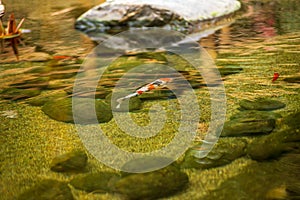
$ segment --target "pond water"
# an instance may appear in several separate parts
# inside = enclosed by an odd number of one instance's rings
[[[243,10],[223,20],[223,27],[197,41],[208,53],[220,71],[226,93],[226,120],[230,123],[226,124],[223,131],[231,134],[236,131],[239,135],[221,137],[207,158],[195,158],[193,153],[180,156],[174,167],[160,173],[142,177],[122,174],[122,179],[119,172],[101,163],[87,151],[78,134],[78,126],[73,125],[71,97],[75,96],[81,99],[97,98],[98,119],[104,122],[99,125],[91,124],[87,119],[87,125],[79,125],[79,129],[84,127],[84,134],[88,134],[100,127],[108,138],[121,149],[130,152],[148,152],[162,148],[173,140],[179,128],[181,118],[180,107],[180,97],[175,98],[176,91],[181,95],[178,83],[174,92],[164,88],[133,98],[130,102],[132,111],[129,115],[133,121],[142,127],[147,126],[155,118],[159,121],[166,122],[155,137],[145,138],[133,138],[118,126],[117,119],[111,117],[106,109],[105,99],[110,99],[109,95],[119,79],[129,71],[127,77],[137,76],[142,78],[126,81],[127,90],[132,91],[143,81],[172,75],[173,71],[133,70],[137,65],[168,64],[178,71],[191,84],[201,111],[195,132],[196,136],[191,144],[196,146],[189,152],[199,152],[202,148],[197,149],[208,132],[212,113],[209,90],[202,78],[198,71],[194,69],[184,60],[175,55],[162,52],[137,53],[133,52],[118,58],[111,63],[97,84],[96,93],[92,86],[94,69],[86,65],[85,58],[97,44],[84,34],[74,29],[75,18],[100,1],[71,0],[63,1],[12,0],[5,2],[7,11],[3,21],[7,21],[9,13],[14,12],[18,23],[24,16],[22,42],[19,46],[19,62],[6,42],[3,51],[0,55],[0,175],[1,200],[16,199],[21,193],[21,199],[30,199],[24,191],[39,185],[37,194],[41,196],[41,191],[47,191],[45,199],[73,199],[67,195],[60,198],[59,193],[68,194],[70,189],[74,199],[157,199],[160,195],[150,191],[159,191],[156,180],[165,180],[166,190],[171,194],[163,199],[298,199],[300,195],[299,115],[300,105],[300,2],[296,0],[243,0]],[[83,170],[75,170],[71,167],[71,172],[57,172],[52,161],[55,157],[76,150],[80,150],[87,153],[88,163]],[[254,110],[242,104],[262,97],[270,107],[274,100],[279,108],[272,111],[246,111],[240,108]],[[85,91],[74,94],[74,82],[79,71],[91,72],[91,80],[86,80]],[[102,186],[87,181],[83,178],[91,172],[95,178],[102,173],[106,173],[101,180]],[[67,183],[72,182],[64,188],[57,183],[39,183],[46,179],[52,179]],[[163,109],[167,117],[166,121],[160,118],[159,108],[151,106],[159,104]],[[66,165],[76,165],[87,162],[81,157],[79,161]],[[84,105],[79,109],[80,114],[90,107]],[[105,65],[108,61],[104,59],[97,61]],[[72,180],[83,177],[77,184]],[[115,157],[109,150],[105,154]],[[188,175],[188,185],[186,180],[183,175]],[[182,181],[182,185],[172,183]],[[134,182],[139,183],[132,188]],[[167,174],[179,173],[173,176]],[[87,185],[93,189],[86,189]]]

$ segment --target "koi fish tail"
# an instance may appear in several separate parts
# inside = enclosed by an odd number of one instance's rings
[[[121,104],[124,100],[129,99],[133,97],[140,95],[139,94],[135,92],[135,93],[130,94],[124,97],[120,98],[116,100],[118,103],[119,104],[115,107],[118,109],[120,108]]]

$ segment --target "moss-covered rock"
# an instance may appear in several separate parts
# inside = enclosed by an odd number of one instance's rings
[[[120,177],[119,175],[115,173],[103,172],[100,172],[96,173],[89,174],[82,176],[78,176],[71,180],[70,183],[74,188],[88,192],[95,192],[99,193],[104,192],[112,192],[114,187],[114,183],[121,178]]]
[[[43,112],[53,119],[64,122],[74,123],[73,110],[76,111],[76,123],[83,124],[90,124],[98,122],[99,123],[104,123],[109,121],[112,119],[112,115],[111,110],[109,105],[102,100],[94,100],[86,98],[78,98],[75,100],[76,104],[72,107],[72,98],[65,98],[61,99],[52,100],[48,101],[42,108]],[[91,105],[95,107],[95,113],[87,112],[92,109]],[[97,118],[96,120],[94,116],[96,114]]]
[[[88,160],[86,153],[82,151],[74,151],[55,157],[52,161],[52,162],[50,166],[51,170],[57,172],[80,172],[84,171],[87,164],[87,160]]]
[[[271,134],[273,135],[264,136],[257,138],[251,142],[248,146],[247,150],[247,154],[254,160],[262,161],[265,160],[276,158],[282,154],[287,148],[287,145],[283,143],[280,137],[276,137],[275,134]]]
[[[222,131],[221,136],[246,136],[264,134],[269,134],[275,127],[275,120],[273,119],[263,119],[243,118],[231,120],[225,123]]]
[[[275,127],[276,121],[278,118],[282,118],[280,114],[269,111],[246,110],[245,110],[235,114],[230,117],[230,121],[227,121],[224,125],[223,130],[221,136],[249,136],[263,134],[267,134],[271,132]]]
[[[248,146],[247,152],[250,157],[255,160],[259,160],[260,161],[269,159],[276,158],[282,155],[282,153],[288,152],[292,152],[299,153],[300,143],[299,145],[300,137],[300,112],[296,112],[289,115],[283,118],[280,122],[280,128],[273,132],[269,135],[257,138],[251,142]]]
[[[284,118],[283,122],[291,128],[291,129],[295,130],[300,129],[300,112],[297,112],[293,113],[289,115]]]
[[[133,97],[125,100],[121,102],[120,106],[118,109],[117,107],[119,103],[116,101],[120,98],[127,96],[130,93],[121,91],[119,92],[115,92],[108,95],[105,100],[108,104],[110,104],[113,111],[118,112],[130,111],[139,110],[142,106],[142,101],[137,97]]]
[[[66,183],[55,180],[48,179],[42,181],[23,193],[18,197],[18,200],[74,200],[74,198],[70,189]]]
[[[259,110],[264,111],[280,109],[285,107],[286,105],[283,103],[279,101],[270,99],[260,98],[258,98],[253,101],[247,100],[245,99],[240,101],[240,105],[242,109],[249,110]]]
[[[228,164],[232,162],[232,161],[245,155],[246,154],[245,149],[246,151],[247,144],[245,140],[243,139],[236,138],[232,140],[223,139],[219,139],[214,148],[210,151],[206,157],[204,157],[198,158],[197,155],[201,149],[201,144],[195,146],[186,152],[184,160],[181,164],[182,169],[183,168],[193,168],[204,169],[216,167]]]
[[[42,111],[50,117],[58,121],[67,122],[74,122],[73,118],[72,107],[72,100],[69,98],[66,98],[62,99],[58,99],[51,101],[49,101],[42,107]]]
[[[183,190],[187,185],[188,181],[188,176],[173,166],[169,166],[160,170],[152,172],[138,174],[134,174],[127,176],[123,177],[123,178],[116,182],[115,186],[116,192],[120,193],[124,195],[129,199],[133,200],[154,199],[165,197],[172,195],[178,192]]]

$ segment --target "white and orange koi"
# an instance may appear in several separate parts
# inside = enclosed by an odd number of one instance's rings
[[[117,99],[118,105],[115,107],[118,109],[120,108],[121,104],[124,100],[129,99],[133,97],[138,96],[144,93],[145,92],[151,91],[151,90],[164,87],[169,82],[173,79],[171,78],[160,78],[138,89],[133,93],[121,98]]]

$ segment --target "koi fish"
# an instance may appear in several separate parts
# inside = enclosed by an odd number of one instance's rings
[[[118,109],[120,108],[121,104],[124,100],[129,99],[133,97],[138,96],[144,93],[145,92],[151,91],[151,90],[164,87],[169,82],[173,79],[169,78],[160,78],[136,90],[135,92],[124,97],[122,97],[116,100],[118,103],[119,104],[115,107]]]
[[[274,73],[273,77],[272,82],[276,81],[279,77],[279,73],[278,72],[274,72]]]

